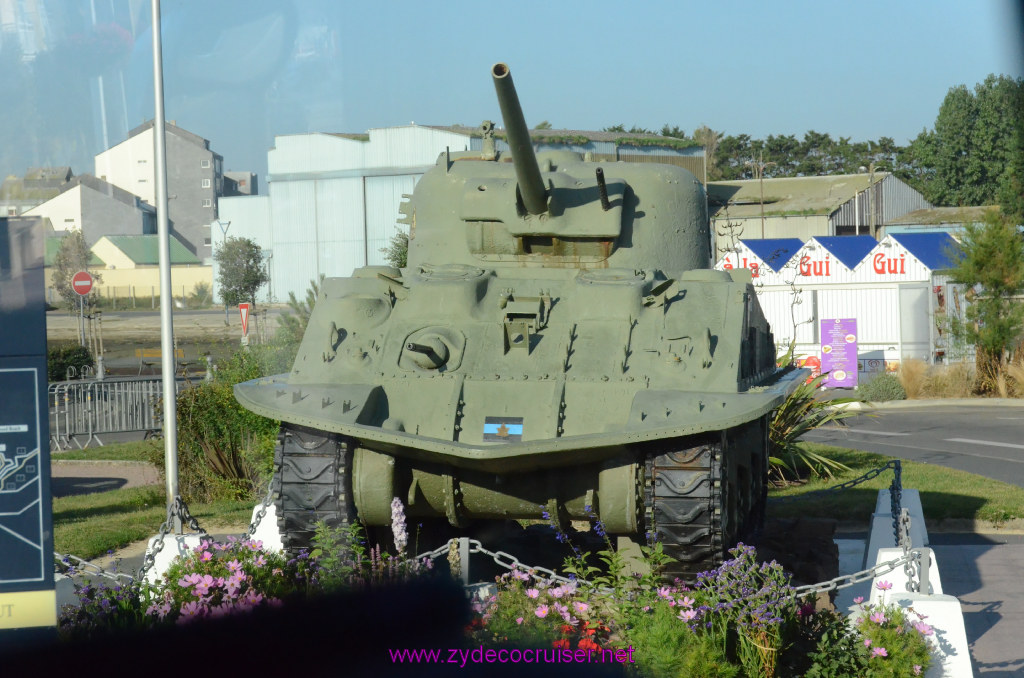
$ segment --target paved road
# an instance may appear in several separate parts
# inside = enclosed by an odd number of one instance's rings
[[[881,409],[846,420],[848,427],[820,429],[805,436],[807,440],[878,453],[909,460],[963,470],[1024,487],[1024,407],[1004,406],[951,406],[933,402],[920,407]]]

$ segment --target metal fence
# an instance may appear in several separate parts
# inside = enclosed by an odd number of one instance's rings
[[[137,432],[155,433],[162,429],[162,412],[159,404],[162,396],[162,381],[158,378],[109,378],[102,380],[88,380],[51,383],[47,389],[50,415],[50,450],[70,449],[74,446],[83,449],[93,442],[103,445],[98,435],[110,433]],[[176,392],[180,393],[186,384],[185,379],[176,379]]]

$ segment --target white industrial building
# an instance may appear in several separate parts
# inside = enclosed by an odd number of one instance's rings
[[[901,360],[914,358],[936,363],[954,357],[943,316],[964,314],[963,291],[949,283],[948,272],[957,242],[946,233],[887,234],[880,242],[868,236],[815,237],[802,244],[798,239],[742,240],[715,265],[718,270],[741,268],[751,269],[758,297],[773,330],[777,346],[781,351],[796,336],[796,356],[821,358],[820,322],[824,319],[857,319],[859,371],[867,374],[895,368]]]
[[[382,250],[395,233],[402,194],[411,194],[418,178],[437,162],[440,153],[482,150],[480,131],[473,128],[414,125],[370,130],[366,135],[315,133],[277,136],[269,153],[266,195],[220,198],[219,217],[210,230],[215,250],[226,237],[249,237],[263,249],[272,283],[256,295],[259,300],[281,302],[292,292],[301,298],[311,282],[321,276],[349,276],[356,267],[385,264]],[[686,167],[704,180],[704,149],[698,146],[680,147],[677,140],[651,135],[565,130],[532,130],[535,151],[556,149],[588,153],[596,160],[643,162],[665,162]],[[499,151],[507,148],[499,130],[496,146]],[[217,267],[214,261],[214,297],[218,298]]]

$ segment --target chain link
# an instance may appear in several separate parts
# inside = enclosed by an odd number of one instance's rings
[[[246,538],[251,539],[254,535],[266,514],[269,507],[273,500],[274,490],[274,480],[272,477],[267,490],[259,509],[250,525],[246,534]]]
[[[163,550],[166,537],[173,528],[175,518],[179,519],[184,524],[204,538],[209,538],[209,534],[200,526],[197,519],[191,514],[186,504],[179,494],[168,506],[167,516],[160,528],[159,533],[151,548],[147,550],[142,567],[137,574],[140,580],[145,578],[149,570],[153,567],[157,555]]]
[[[54,551],[54,558],[59,570],[63,574],[70,576],[84,571],[93,575],[109,579],[121,585],[129,584],[134,581],[134,577],[128,573],[108,571],[97,565],[71,554],[61,554]]]
[[[871,470],[859,477],[828,488],[823,489],[792,496],[778,497],[770,497],[769,502],[784,504],[839,492],[856,486],[877,477],[891,468],[894,469],[894,484],[898,482],[900,475],[901,464],[900,460],[892,460],[883,466]],[[899,490],[893,496],[899,499]]]
[[[481,554],[491,557],[496,564],[508,570],[520,570],[526,572],[539,573],[549,580],[564,583],[570,583],[574,580],[562,576],[550,569],[540,566],[530,566],[523,563],[514,556],[502,551],[491,551],[484,547],[480,541],[475,539],[468,539],[469,554]],[[434,550],[425,552],[412,559],[414,561],[421,562],[426,559],[433,560],[442,557],[447,557],[452,549],[459,543],[459,539],[454,538]],[[466,567],[468,563],[460,563],[460,567]],[[578,579],[576,583],[586,583]]]

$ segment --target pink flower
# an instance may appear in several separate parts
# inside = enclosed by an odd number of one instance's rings
[[[254,563],[256,567],[261,567],[266,564],[266,560],[262,553],[255,558]]]
[[[557,599],[561,598],[566,592],[562,586],[560,586],[549,590],[551,596]]]
[[[516,569],[510,571],[513,578],[524,582],[529,580],[529,575]]]
[[[213,559],[212,553],[208,551],[204,551],[201,555],[200,557],[200,561],[203,562],[208,562]]]
[[[858,604],[864,603],[862,602],[866,599],[862,596],[859,596],[854,598],[854,603],[860,605]]]
[[[926,636],[931,636],[934,632],[933,627],[923,622],[917,622],[912,625],[921,635]]]
[[[922,670],[922,666],[920,665],[914,665],[913,667],[914,675],[921,675]]]
[[[887,581],[881,581],[876,584],[876,589],[884,591],[892,589],[892,584]]]
[[[863,642],[864,646],[866,647],[870,647],[872,643],[872,642],[869,638],[865,638]]]
[[[211,575],[202,575],[200,581],[196,582],[193,592],[198,598],[206,595],[211,587],[215,586],[216,582]]]
[[[681,602],[683,606],[688,608],[692,607],[695,602],[695,600],[689,597],[684,596]]]
[[[520,625],[524,622],[524,618],[523,617],[519,617],[516,619],[516,623],[519,625]]]
[[[876,647],[872,649],[872,657],[887,657],[887,650],[883,647]]]
[[[541,605],[536,608],[535,614],[538,618],[542,618],[546,617],[549,611],[549,607],[546,605]]]
[[[538,598],[539,594],[538,590],[534,588],[526,589],[526,594],[529,598],[534,599]]]
[[[659,598],[666,599],[671,599],[672,590],[668,587],[659,587],[656,592]]]
[[[887,620],[884,614],[880,612],[870,614],[870,621],[879,624],[884,624]]]
[[[202,580],[202,575],[195,573],[184,575],[184,577],[178,581],[178,584],[183,587],[188,587],[198,583]]]
[[[234,573],[241,569],[242,567],[241,563],[236,559],[235,559],[228,562],[227,565],[229,572]]]
[[[692,621],[697,615],[697,611],[692,609],[688,609],[679,613],[678,618],[683,621],[686,622]]]
[[[581,614],[586,613],[590,606],[586,603],[577,601],[577,602],[572,603],[577,613]]]

